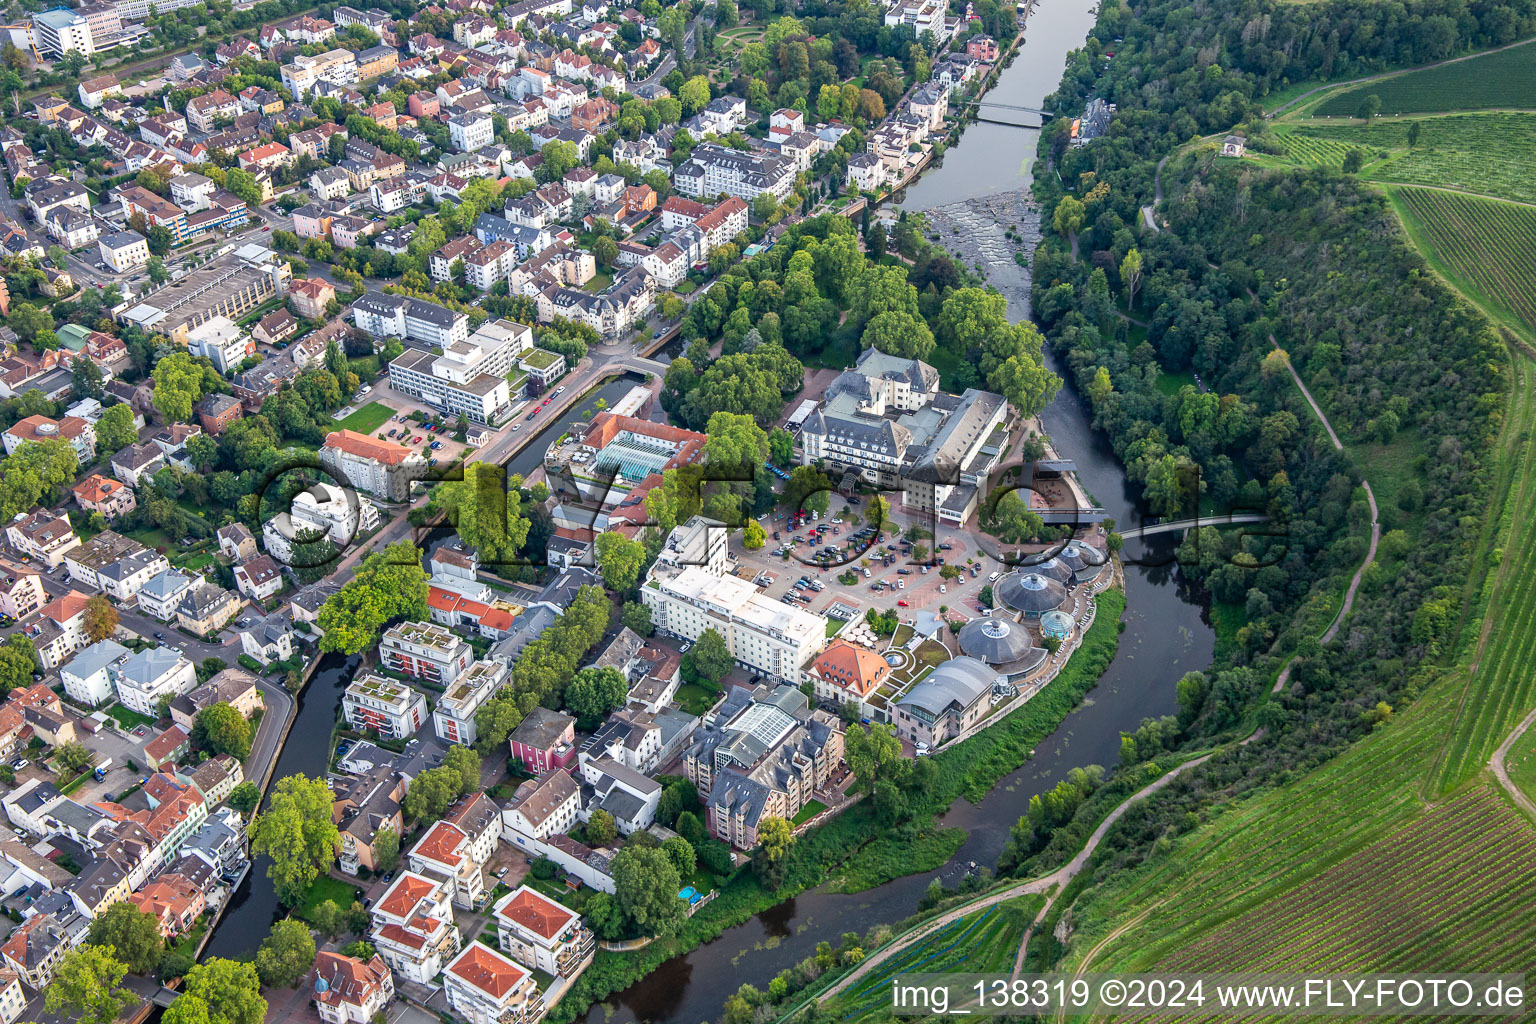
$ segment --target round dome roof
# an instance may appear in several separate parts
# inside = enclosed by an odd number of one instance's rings
[[[1046,612],[1042,615],[1040,620],[1041,630],[1044,635],[1064,638],[1071,635],[1074,625],[1072,617],[1067,613],[1058,609]]]
[[[1065,587],[1058,581],[1036,573],[1011,573],[1002,580],[996,592],[1004,604],[1026,614],[1037,616],[1046,611],[1058,608],[1066,599]]]
[[[1106,553],[1096,548],[1078,541],[1072,541],[1067,544],[1056,557],[1077,572],[1086,567],[1103,565],[1107,559]]]
[[[329,983],[327,979],[322,976],[317,975],[314,987],[317,994],[323,994],[329,990]]]
[[[996,618],[983,617],[970,620],[960,631],[958,641],[965,654],[994,665],[1003,664],[1017,660],[1034,647],[1027,631],[1017,624]]]
[[[1074,568],[1058,557],[1053,556],[1038,562],[1023,561],[1018,567],[1021,572],[1045,576],[1063,583],[1070,581],[1074,573]]]

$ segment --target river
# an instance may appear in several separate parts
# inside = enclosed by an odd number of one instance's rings
[[[992,866],[1007,844],[1009,827],[1025,812],[1030,797],[1054,786],[1075,766],[1117,763],[1121,732],[1134,730],[1143,719],[1175,711],[1175,682],[1186,672],[1209,666],[1215,641],[1201,604],[1170,567],[1128,565],[1126,571],[1127,606],[1118,654],[1090,695],[1036,751],[1033,760],[1001,781],[979,805],[960,801],[942,818],[942,825],[967,829],[967,842],[937,875],[953,886],[973,862]],[[581,1024],[627,1024],[632,1021],[693,1023],[717,1018],[724,998],[745,981],[761,988],[779,971],[810,955],[819,941],[906,917],[915,911],[934,874],[924,872],[852,896],[815,890],[776,906],[687,955],[675,959],[587,1014]],[[905,191],[900,206],[925,210],[1028,186],[1039,132],[972,123],[939,165]],[[1001,102],[1036,108],[1057,87],[1068,51],[1081,45],[1095,17],[1086,0],[1048,0],[1030,17],[1026,44],[993,93]],[[1043,415],[1044,426],[1061,455],[1075,460],[1083,487],[1122,525],[1140,520],[1142,512],[1123,469],[1106,439],[1093,430],[1081,399],[1065,388]],[[1027,282],[1023,268],[994,270],[994,282],[1012,297],[1010,314],[1015,321],[1027,315]],[[1149,561],[1172,547],[1162,538]],[[1145,551],[1132,541],[1125,552],[1131,557]],[[1058,374],[1063,369],[1047,349],[1047,361]]]

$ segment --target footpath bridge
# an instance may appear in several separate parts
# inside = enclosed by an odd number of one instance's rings
[[[1041,129],[1053,115],[1042,109],[1006,103],[983,97],[956,105],[956,111],[974,107],[976,111],[976,120],[979,122],[1024,129]],[[1006,111],[1024,115],[1033,115],[1039,121],[1023,120],[1011,120],[1001,116],[989,115],[990,111]]]
[[[1183,520],[1166,522],[1129,530],[1117,530],[1121,537],[1127,540],[1207,526],[1224,526],[1268,522],[1270,518],[1266,513],[1237,513],[1235,514],[1206,516]]]

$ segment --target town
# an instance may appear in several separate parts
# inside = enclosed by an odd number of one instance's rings
[[[15,66],[49,77],[0,136],[11,195],[0,199],[4,553],[0,560],[0,803],[13,834],[0,841],[0,898],[12,925],[0,945],[0,1021],[188,1019],[533,1024],[567,999],[595,958],[665,937],[743,881],[777,889],[801,838],[848,813],[903,817],[892,779],[915,791],[932,759],[1013,715],[1061,673],[1095,625],[1099,595],[1118,584],[1117,536],[1037,418],[1060,382],[1040,366],[1039,339],[909,222],[872,209],[927,168],[1018,35],[1014,8],[912,0],[811,20],[717,6],[466,0],[412,9],[329,7],[219,35],[138,75],[118,55],[175,39],[178,2],[111,1],[42,12],[6,29]],[[323,771],[279,772],[297,737],[326,735]],[[928,324],[955,321],[940,350]]]

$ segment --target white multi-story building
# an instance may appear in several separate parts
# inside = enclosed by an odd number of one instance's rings
[[[139,592],[138,599],[139,610],[161,621],[169,621],[175,617],[177,608],[187,593],[204,582],[202,577],[194,577],[172,568],[168,568],[145,583]]]
[[[478,736],[474,718],[477,711],[504,683],[509,670],[501,661],[476,661],[447,688],[433,709],[433,722],[436,735],[448,743],[471,745]]]
[[[67,696],[78,704],[94,707],[112,698],[114,691],[111,670],[129,658],[132,652],[109,638],[92,645],[79,653],[59,671]]]
[[[301,100],[322,81],[338,85],[347,85],[357,81],[357,56],[351,51],[339,48],[313,56],[299,55],[290,63],[282,66],[281,75],[283,83],[290,91],[295,100]]]
[[[82,545],[67,516],[39,509],[8,524],[5,533],[7,542],[19,552],[52,568],[60,564],[68,553]]]
[[[379,647],[380,664],[385,668],[400,674],[428,680],[447,687],[468,669],[474,660],[473,650],[468,643],[441,625],[428,622],[406,622],[393,627],[384,634]]]
[[[451,143],[458,152],[472,152],[490,145],[494,140],[494,130],[492,118],[484,114],[466,112],[453,117],[448,121]]]
[[[444,991],[449,1011],[470,1024],[535,1024],[546,1013],[543,998],[532,973],[489,947],[476,942],[467,945],[447,968],[444,977]]]
[[[389,364],[390,385],[396,390],[420,399],[451,416],[463,416],[471,422],[494,426],[504,421],[511,411],[511,393],[506,377],[518,355],[532,347],[532,331],[525,326],[504,320],[485,323],[473,336],[459,338],[442,345],[443,355],[437,355],[418,349],[409,350]]]
[[[675,171],[674,179],[678,192],[691,197],[711,196],[723,193],[750,200],[765,192],[772,194],[781,201],[790,195],[795,183],[795,167],[792,161],[778,154],[761,151],[742,152],[713,144],[704,144],[696,147],[688,160]]]
[[[256,343],[235,322],[224,316],[215,316],[188,331],[187,347],[190,355],[207,357],[219,373],[228,373],[239,368],[246,358],[256,353]]]
[[[387,965],[407,980],[424,985],[430,985],[460,947],[460,936],[454,920],[450,895],[442,883],[408,871],[401,874],[371,909],[370,940]]]
[[[94,41],[88,20],[75,11],[61,7],[32,15],[32,36],[39,50],[54,57],[59,57],[71,51],[75,51],[89,58],[95,51]]]
[[[136,231],[126,230],[99,236],[98,243],[101,257],[116,273],[126,273],[146,264],[150,257],[146,239]]]
[[[378,509],[359,498],[355,491],[323,482],[314,484],[293,497],[289,511],[279,513],[263,523],[263,539],[269,553],[285,563],[294,561],[294,544],[325,536],[339,549],[344,548],[358,536],[377,526],[379,522]]]
[[[709,627],[721,635],[736,662],[744,668],[799,685],[802,667],[825,645],[824,620],[800,608],[765,598],[751,582],[729,575],[717,575],[700,566],[672,567],[654,565],[646,585],[640,588],[642,600],[650,609],[657,630],[694,642]]]
[[[483,872],[484,860],[476,855],[470,835],[449,821],[437,821],[409,852],[407,862],[410,871],[438,881],[446,887],[455,905],[471,910],[481,910],[488,898]]]
[[[456,341],[465,341],[468,336],[468,317],[438,304],[406,296],[369,293],[356,301],[353,305],[355,324],[375,337],[394,337],[410,339],[445,348]]]
[[[158,717],[160,713],[158,703],[162,697],[174,697],[190,692],[197,684],[195,669],[192,662],[183,654],[175,649],[156,647],[142,650],[109,669],[120,700],[126,707],[140,714]]]
[[[64,560],[72,579],[99,590],[119,601],[130,601],[150,579],[169,568],[169,562],[164,556],[132,539],[108,529],[67,554]]]
[[[371,673],[364,673],[354,680],[345,691],[342,704],[344,717],[358,731],[375,731],[384,739],[403,739],[412,735],[426,722],[428,713],[424,696],[403,683]]]
[[[321,951],[316,958],[315,1006],[320,1019],[328,1024],[370,1024],[392,1000],[394,995],[393,975],[381,957],[376,955],[367,961],[335,952]]]
[[[521,964],[559,978],[572,979],[579,975],[591,961],[595,952],[595,939],[579,914],[524,884],[497,902],[494,909],[499,944],[503,952]]]

